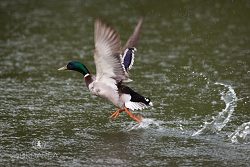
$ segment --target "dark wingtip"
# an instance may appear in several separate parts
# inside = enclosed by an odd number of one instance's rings
[[[132,34],[127,41],[123,49],[124,51],[126,48],[137,47],[138,42],[140,34],[140,32],[142,28],[143,20],[144,20],[142,16],[140,19],[139,17],[139,19],[136,26],[135,26],[134,30]]]

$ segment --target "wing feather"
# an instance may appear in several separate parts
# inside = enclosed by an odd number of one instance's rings
[[[128,48],[136,47],[139,39],[139,36],[141,29],[143,21],[143,18],[140,18],[136,26],[132,35],[130,36],[125,45],[123,48],[123,52],[124,51]]]
[[[123,50],[123,54],[121,54],[121,57],[123,65],[125,70],[125,74],[127,78],[129,78],[129,71],[132,67],[134,62],[134,52],[136,51],[136,47],[138,43],[139,39],[139,37],[143,21],[143,18],[140,18],[135,28],[134,29],[133,33],[129,38],[124,46],[122,50]],[[128,82],[133,81],[129,79],[126,81]],[[130,61],[126,60],[126,58],[129,58]],[[133,53],[132,51],[133,49]],[[128,52],[129,51],[131,52]],[[128,64],[130,65],[127,65]]]
[[[126,78],[124,70],[121,64],[120,51],[121,53],[121,44],[119,34],[112,28],[108,26],[101,21],[100,20],[96,20],[95,25],[95,32],[94,36],[95,42],[95,50],[94,57],[96,68],[96,79],[99,80],[114,80],[117,82],[119,82]]]

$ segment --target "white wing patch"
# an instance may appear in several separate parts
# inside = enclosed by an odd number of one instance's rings
[[[128,101],[130,102],[125,102],[125,107],[126,107],[132,110],[140,110],[150,107],[145,104],[141,102],[134,102]]]
[[[151,106],[153,106],[153,104],[151,101],[147,106],[147,104],[140,102],[134,102],[130,101],[131,99],[131,95],[127,94],[123,94],[120,96],[120,100],[124,102],[126,108],[128,108],[132,110],[141,110],[147,108]],[[145,98],[146,101],[150,100],[146,98]]]

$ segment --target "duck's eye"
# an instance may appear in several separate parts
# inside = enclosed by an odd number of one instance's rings
[[[72,64],[70,62],[67,66],[67,69],[72,69]]]

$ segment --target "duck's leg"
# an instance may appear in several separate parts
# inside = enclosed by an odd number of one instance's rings
[[[117,111],[113,113],[110,117],[112,119],[116,119],[118,117],[121,112],[125,111],[125,109],[118,109]]]
[[[131,113],[128,109],[128,108],[125,107],[124,109],[127,114],[134,120],[139,123],[141,122],[142,118],[141,116],[137,116]]]

